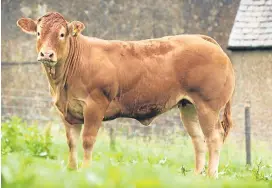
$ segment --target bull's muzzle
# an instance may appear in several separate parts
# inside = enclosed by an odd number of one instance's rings
[[[51,67],[56,65],[57,61],[56,55],[54,51],[50,50],[46,51],[40,51],[40,54],[39,52],[37,60],[42,63],[46,65]]]

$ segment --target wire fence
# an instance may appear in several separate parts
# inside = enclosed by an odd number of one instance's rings
[[[52,102],[49,92],[44,92],[32,90],[28,90],[23,96],[17,95],[22,91],[17,89],[2,89],[2,102],[1,108],[2,112],[2,120],[8,119],[12,116],[18,116],[28,121],[40,121],[45,123],[49,121],[58,121],[57,114]],[[175,134],[174,132],[184,131],[182,124],[179,118],[179,111],[174,109],[170,113],[162,115],[155,119],[151,126],[144,127],[138,122],[134,120],[125,119],[112,121],[103,123],[108,127],[113,127],[118,130],[119,128],[121,134],[126,134],[131,135],[127,137],[140,136],[144,137],[148,134],[164,135],[168,135]],[[265,140],[269,141],[269,137],[271,136],[271,132],[268,131],[264,128],[260,127],[259,126],[257,130],[255,126],[250,134],[254,137],[258,137],[263,138],[260,140]],[[234,122],[234,131],[231,132],[232,135],[239,139],[245,139],[246,133],[244,129],[244,123],[238,123]],[[233,109],[238,107],[243,108],[245,107],[242,105],[233,105]],[[260,124],[268,123],[264,120],[258,120]],[[244,113],[242,112],[241,122],[244,122]],[[269,113],[269,110],[263,110],[262,113]],[[137,127],[139,128],[131,128],[130,130],[129,126]],[[8,96],[3,93],[9,93]]]

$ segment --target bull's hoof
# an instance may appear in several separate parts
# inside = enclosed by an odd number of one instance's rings
[[[206,176],[206,174],[205,169],[202,170],[196,169],[194,171],[195,176],[196,175]]]
[[[208,176],[213,179],[218,179],[218,172],[216,171],[214,172],[210,172],[209,171]]]
[[[91,162],[89,161],[83,161],[81,167],[82,168],[84,169],[92,167],[91,166]]]
[[[66,168],[68,168],[66,169],[70,171],[74,171],[78,170],[77,164],[68,164]]]

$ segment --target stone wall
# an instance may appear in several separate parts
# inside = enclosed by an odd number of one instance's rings
[[[39,64],[24,64],[25,62],[36,62],[35,40],[35,36],[29,35],[22,32],[16,25],[16,21],[22,17],[26,17],[37,18],[50,11],[57,11],[63,14],[68,21],[79,20],[83,22],[87,27],[82,34],[107,39],[135,40],[187,33],[197,33],[210,35],[216,39],[225,49],[231,28],[238,5],[239,1],[223,0],[207,0],[203,1],[193,0],[151,0],[147,1],[143,0],[134,0],[130,1],[122,0],[84,0],[79,2],[71,0],[49,0],[45,1],[37,0],[2,0],[2,62],[6,62],[2,66],[2,110],[4,115],[17,114],[22,114],[20,109],[15,110],[15,105],[28,103],[28,107],[23,114],[35,114],[29,111],[32,104],[36,108],[35,104],[23,97],[34,97],[36,102],[43,106],[44,101],[40,100],[42,97],[49,101],[49,93],[45,94],[48,90],[45,75],[41,73],[41,69]],[[12,62],[23,63],[19,65],[6,64]],[[45,109],[41,112],[38,114],[47,114]]]
[[[226,52],[229,53],[226,49],[228,39],[239,4],[239,0],[132,0],[84,0],[80,1],[70,0],[49,0],[45,1],[37,0],[2,0],[2,62],[6,62],[2,66],[2,117],[13,115],[18,115],[26,119],[49,120],[57,119],[54,115],[54,110],[51,109],[51,99],[48,90],[48,85],[45,77],[39,64],[35,64],[36,59],[35,44],[35,37],[30,35],[24,34],[16,25],[16,21],[22,17],[26,17],[37,18],[50,11],[57,11],[64,15],[68,21],[79,20],[85,24],[86,28],[82,34],[107,39],[136,40],[180,34],[205,34],[211,36],[216,39]],[[173,110],[168,113],[156,118],[152,127],[165,127],[164,133],[170,130],[168,127],[173,126],[180,128],[179,114],[177,110]],[[126,119],[111,122],[111,124],[123,124],[124,126],[128,124],[139,125],[136,121]],[[6,63],[16,62],[21,65]],[[28,62],[33,62],[33,64],[24,64]],[[241,92],[238,88],[235,92]]]
[[[272,55],[271,51],[235,51],[231,53],[231,59],[234,66],[235,71],[236,75],[236,84],[235,93],[233,99],[233,115],[235,122],[235,129],[232,134],[237,134],[237,137],[244,138],[244,109],[247,102],[250,101],[251,111],[251,119],[252,135],[259,140],[267,141],[272,138],[272,71]]]
[[[27,120],[52,120],[52,114],[50,113],[50,109],[52,105],[51,100],[49,93],[48,84],[46,80],[45,74],[42,74],[42,70],[41,65],[37,63],[33,64],[26,63],[16,64],[8,63],[10,64],[2,64],[2,81],[1,98],[2,120],[13,115],[22,117]]]
[[[227,42],[239,4],[239,0],[133,0],[129,1],[123,0],[84,0],[80,1],[70,0],[49,0],[45,1],[37,0],[2,0],[2,62],[6,62],[2,67],[2,118],[15,114],[27,119],[50,120],[57,119],[54,111],[51,107],[51,101],[45,76],[39,64],[35,64],[36,59],[35,44],[35,37],[22,33],[16,25],[16,21],[22,17],[36,18],[50,11],[57,11],[63,14],[69,21],[80,20],[87,26],[82,34],[107,39],[136,40],[188,33],[206,34],[216,39],[230,56],[234,65],[236,73],[236,87],[233,104],[233,111],[236,127],[232,133],[240,136],[236,137],[244,139],[244,105],[247,100],[251,100],[252,124],[253,135],[266,141],[271,135],[272,109],[271,90],[272,85],[271,76],[272,71],[271,52],[250,51],[246,52],[230,52],[226,50]],[[173,110],[155,119],[152,127],[164,127],[163,132],[170,131],[169,126],[181,127],[178,110]],[[126,128],[129,124],[140,125],[135,120],[120,119],[110,122],[115,125],[121,124]],[[16,62],[21,65],[6,63]],[[24,64],[27,62],[34,62],[31,64]]]
[[[187,33],[196,33],[209,35],[215,38],[225,49],[230,32],[232,27],[239,2],[238,0],[157,0],[96,0],[83,0],[79,1],[71,0],[49,0],[45,1],[37,0],[3,0],[2,3],[2,61],[9,62],[32,62],[36,60],[35,45],[35,37],[22,33],[16,25],[16,21],[22,17],[26,17],[37,18],[50,11],[57,11],[64,15],[68,21],[77,20],[81,21],[87,26],[83,34],[96,37],[107,39],[135,40]]]

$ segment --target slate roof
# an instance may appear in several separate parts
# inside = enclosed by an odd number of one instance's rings
[[[263,49],[268,48],[272,49],[272,0],[241,0],[231,33],[228,43],[228,49],[232,50],[239,49]]]

